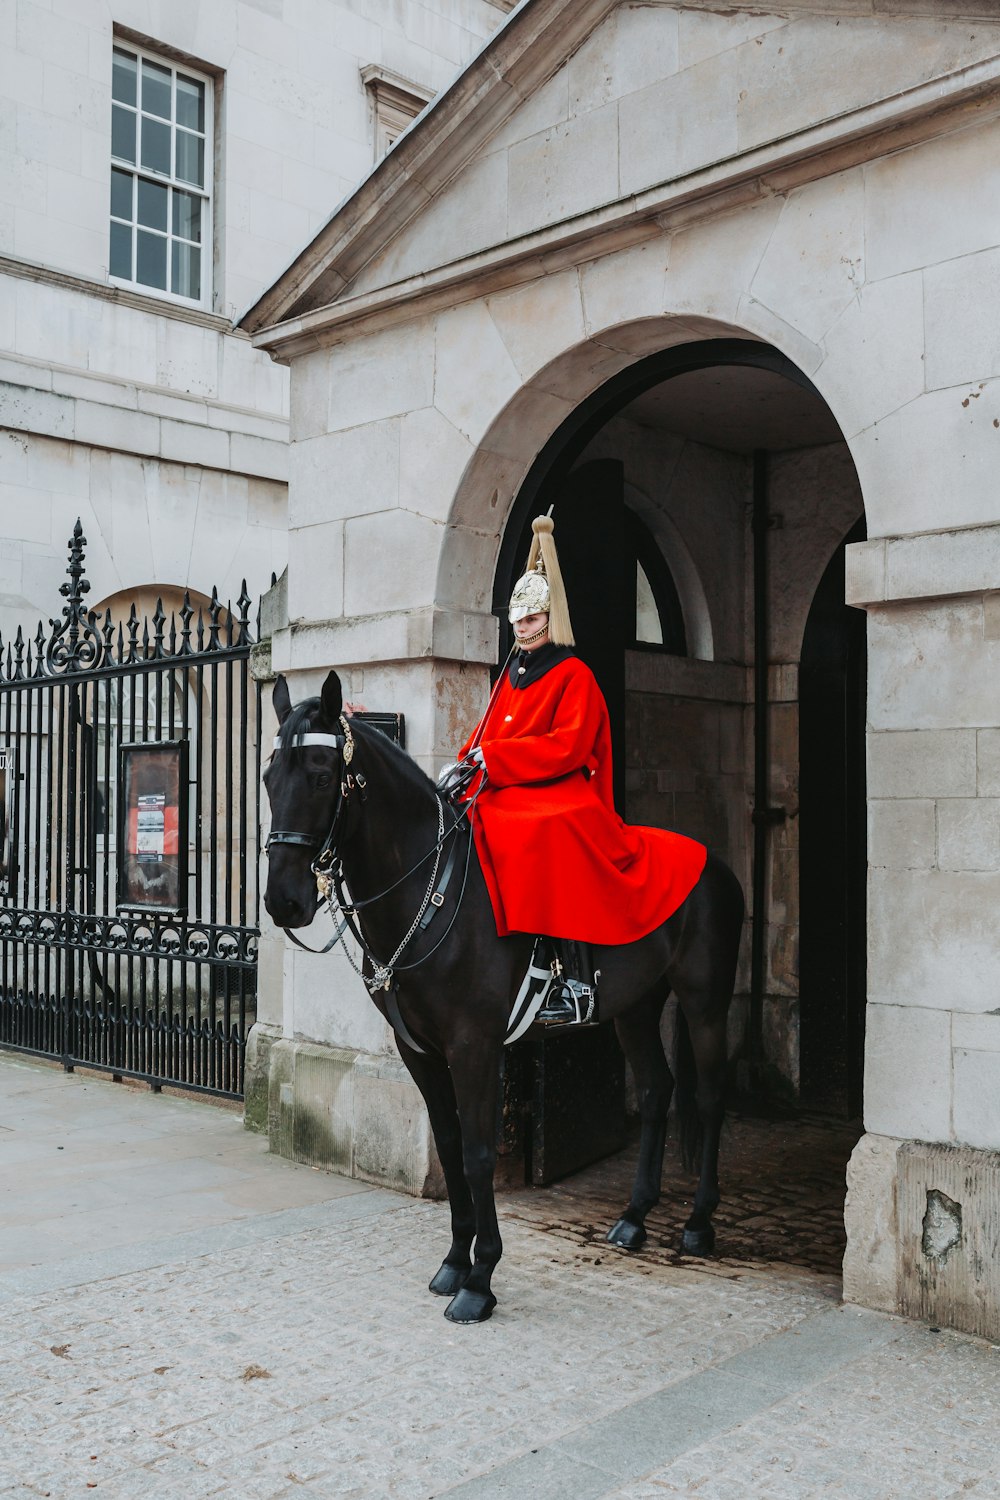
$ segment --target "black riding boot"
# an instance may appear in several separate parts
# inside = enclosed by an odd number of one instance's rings
[[[553,968],[556,977],[548,996],[535,1018],[537,1022],[550,1025],[595,1023],[597,1019],[597,984],[600,972],[594,972],[590,945],[579,940],[552,940],[555,953]]]

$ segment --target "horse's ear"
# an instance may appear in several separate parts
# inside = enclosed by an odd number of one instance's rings
[[[341,716],[343,705],[342,686],[338,674],[331,669],[324,683],[321,692],[321,709],[324,720],[331,724],[336,724]]]
[[[272,695],[272,702],[279,724],[283,724],[292,710],[292,705],[286,679],[280,674],[276,680]]]

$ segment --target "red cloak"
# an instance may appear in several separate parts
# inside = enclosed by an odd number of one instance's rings
[[[473,815],[475,841],[500,936],[521,932],[614,945],[635,941],[655,929],[681,905],[701,876],[708,853],[703,844],[671,831],[625,824],[613,806],[610,724],[606,704],[589,667],[570,655],[528,685],[514,689],[505,672],[479,738],[488,776]],[[459,754],[468,754],[471,739]]]

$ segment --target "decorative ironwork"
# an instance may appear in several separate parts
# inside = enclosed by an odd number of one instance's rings
[[[132,606],[125,618],[87,611],[83,528],[78,521],[71,540],[61,619],[26,642],[21,630],[6,648],[0,641],[0,748],[7,751],[5,824],[0,827],[0,1045],[164,1084],[237,1096],[242,1093],[245,1038],[255,1018],[259,901],[257,885],[260,760],[260,690],[249,674],[251,601],[244,581],[235,609],[222,603],[216,590],[203,609],[185,593],[179,609],[168,612],[161,599],[148,619]],[[178,910],[150,910],[119,899],[118,863],[125,857],[121,747],[185,744],[187,798],[176,797],[177,836],[187,857],[176,862],[187,893]],[[148,885],[158,878],[157,816],[175,804],[154,790],[143,803],[148,825],[142,847]]]
[[[67,601],[62,611],[62,622],[50,620],[53,632],[46,649],[46,666],[51,673],[63,673],[100,665],[104,654],[104,639],[94,623],[93,615],[87,612],[83,599],[92,587],[84,575],[84,551],[86,543],[79,517],[69,542],[69,564],[66,570],[70,581],[61,585],[59,592]]]

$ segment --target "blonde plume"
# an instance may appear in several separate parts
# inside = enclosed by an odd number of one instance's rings
[[[549,618],[549,637],[554,645],[571,646],[575,644],[567,599],[554,539],[554,524],[550,516],[541,516],[534,520],[532,525],[533,535],[526,571],[538,570],[544,573],[548,582],[550,595]]]

